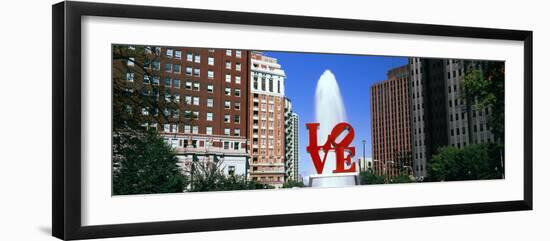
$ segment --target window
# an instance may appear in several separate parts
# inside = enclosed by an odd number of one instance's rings
[[[225,77],[225,81],[229,83],[231,82],[231,75],[230,74],[226,74]]]
[[[231,94],[231,88],[227,87],[226,89],[225,87],[225,94],[226,96],[230,96]]]
[[[240,136],[240,129],[236,128],[238,129],[234,129],[234,136]]]
[[[196,63],[200,63],[201,60],[200,55],[199,56],[198,54],[194,56],[194,62]]]
[[[196,91],[200,91],[200,83],[196,82],[194,83],[193,84],[193,90]]]
[[[193,60],[193,55],[190,51],[188,54],[187,52],[187,61],[188,61],[192,62]]]
[[[186,67],[186,75],[192,75],[192,67]]]
[[[235,110],[240,110],[240,102],[236,102],[235,105]]]
[[[241,64],[240,63],[236,63],[236,66],[235,67],[237,71],[241,71]]]
[[[229,69],[230,71],[231,67],[231,62],[230,61],[226,61],[226,65],[225,63],[226,69]]]
[[[241,77],[239,76],[235,76],[235,82],[236,84],[240,84],[241,82]]]
[[[214,64],[214,57],[208,57],[208,65],[213,66]]]
[[[193,111],[193,119],[198,120],[200,115],[201,114],[197,111]]]
[[[228,175],[234,175],[235,173],[235,166],[228,166]]]
[[[238,115],[234,115],[234,123],[239,124],[240,122],[240,116]]]
[[[213,99],[212,98],[208,98],[207,101],[207,107],[213,107]]]
[[[174,69],[173,69],[175,73],[181,73],[181,65],[179,64],[175,64],[173,65]]]
[[[212,121],[213,119],[213,113],[211,112],[207,112],[206,119],[208,121]]]
[[[224,106],[226,109],[230,109],[231,107],[231,102],[229,101],[225,101]]]
[[[170,77],[166,77],[165,80],[165,85],[166,87],[170,87],[171,85],[171,78]]]
[[[159,77],[157,76],[153,76],[152,81],[153,84],[158,85],[159,85],[160,81]]]
[[[241,58],[242,54],[240,50],[236,50],[235,53],[236,51],[236,56],[237,58]]]
[[[240,89],[235,89],[235,91],[234,95],[238,97],[240,97]]]
[[[190,90],[192,89],[192,82],[188,81],[185,83],[185,89]]]
[[[189,105],[192,103],[192,97],[190,96],[185,96],[185,103]]]
[[[207,84],[207,89],[208,93],[213,93],[214,89],[214,86],[210,84],[208,86]]]
[[[211,127],[206,127],[206,134],[208,135],[212,135],[213,133],[213,128]]]
[[[224,128],[224,135],[229,136],[230,134],[230,129],[228,128]]]
[[[154,70],[160,70],[160,61],[156,60],[157,61],[153,61],[152,64]]]
[[[165,66],[165,71],[168,72],[172,72],[172,64],[170,63],[166,63]]]
[[[200,100],[199,102],[199,97],[193,97],[193,105],[197,105],[198,107]]]
[[[184,133],[190,133],[191,131],[191,126],[189,125],[185,125],[184,128]]]
[[[127,66],[134,66],[135,58],[132,57],[131,56],[127,62]]]
[[[173,82],[173,87],[176,88],[180,88],[180,80],[176,79],[174,79]]]
[[[207,74],[208,72],[208,79],[213,79],[214,77],[214,71],[210,70],[208,70]]]
[[[232,50],[226,50],[226,56],[232,56]]]
[[[143,79],[143,83],[146,84],[150,84],[151,81],[149,76],[148,75],[144,75]]]
[[[167,49],[166,51],[166,55],[168,58],[172,58],[173,56],[173,49]]]
[[[126,79],[127,81],[132,82],[134,81],[134,74],[133,72],[130,72],[126,73]]]
[[[175,58],[177,59],[181,59],[181,56],[182,52],[177,50],[175,52]]]
[[[194,76],[199,77],[200,77],[200,69],[199,68],[195,68],[194,71]]]
[[[198,132],[199,128],[198,126],[193,126],[192,129],[192,133],[194,134],[198,134],[199,130]]]
[[[230,123],[231,122],[230,118],[231,120],[230,115],[225,115],[224,118],[224,123]]]

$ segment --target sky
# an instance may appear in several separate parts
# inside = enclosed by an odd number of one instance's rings
[[[351,159],[356,160],[363,156],[363,147],[362,140],[366,140],[365,157],[372,157],[371,152],[372,146],[371,141],[370,104],[369,89],[372,84],[386,79],[387,71],[392,68],[401,66],[407,63],[407,57],[389,57],[377,56],[330,54],[302,53],[287,52],[264,52],[265,55],[276,58],[286,74],[285,87],[285,94],[292,102],[293,111],[299,115],[299,166],[300,174],[304,177],[315,174],[315,169],[306,148],[308,144],[308,132],[305,124],[315,122],[315,92],[318,80],[325,70],[330,70],[335,76],[338,83],[346,111],[348,123],[354,128],[355,136],[352,146],[356,147],[356,155]]]

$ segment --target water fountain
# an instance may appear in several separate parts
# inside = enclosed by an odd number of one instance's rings
[[[315,96],[315,110],[316,122],[320,124],[318,131],[318,143],[322,144],[326,142],[327,137],[330,133],[333,127],[339,123],[346,121],[346,111],[337,81],[333,73],[329,70],[325,70],[318,81]],[[335,160],[336,158],[334,152],[329,152],[325,164],[322,174],[317,174],[309,176],[309,186],[314,187],[333,187],[352,186],[358,184],[358,173],[332,173],[335,168]]]

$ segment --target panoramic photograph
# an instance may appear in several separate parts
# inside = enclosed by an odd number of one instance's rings
[[[173,46],[150,46],[127,44],[112,44],[112,195],[201,192],[264,189],[346,187],[350,186],[505,179],[504,143],[504,88],[505,62],[499,61],[465,59],[294,52]]]

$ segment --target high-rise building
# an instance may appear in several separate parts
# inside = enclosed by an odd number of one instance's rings
[[[174,148],[183,170],[188,170],[192,161],[210,161],[217,162],[222,161],[222,168],[226,174],[247,175],[247,115],[248,56],[248,52],[240,50],[178,47],[144,46],[125,46],[124,49],[129,57],[125,64],[129,66],[126,75],[126,81],[131,84],[133,89],[140,92],[142,97],[139,101],[144,104],[136,111],[145,120],[144,124],[150,128],[156,128],[169,144]]]
[[[299,145],[298,141],[299,129],[299,119],[298,114],[292,111],[292,103],[287,97],[285,100],[285,180],[301,181],[299,178]]]
[[[371,86],[370,102],[371,106],[372,144],[372,149],[373,169],[376,174],[385,176],[389,178],[403,174],[401,171],[411,166],[411,142],[410,127],[409,94],[410,90],[409,83],[408,66],[407,65],[388,70],[387,79]]]
[[[275,58],[269,57],[259,52],[250,52],[250,75],[249,122],[249,142],[251,146],[250,150],[249,173],[250,179],[277,187],[282,187],[285,175],[285,141],[284,112],[285,102],[284,89],[285,73]]]
[[[465,96],[464,87],[464,78],[468,69],[473,68],[483,70],[484,61],[475,61],[451,59],[410,58],[409,63],[411,94],[411,107],[412,119],[411,123],[413,144],[412,149],[413,165],[415,176],[420,179],[428,176],[428,167],[431,157],[439,147],[452,146],[459,148],[472,144],[495,141],[487,123],[492,111],[488,108],[478,110],[468,107]]]

